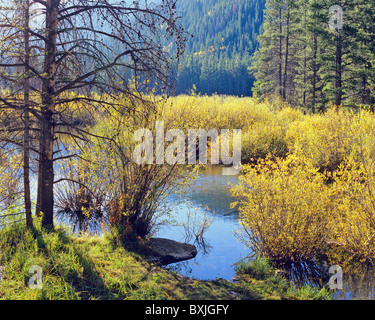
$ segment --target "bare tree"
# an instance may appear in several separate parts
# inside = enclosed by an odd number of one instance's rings
[[[29,25],[30,17],[30,0],[19,0],[17,1],[5,1],[5,6],[0,6],[2,31],[1,34],[1,77],[5,85],[6,91],[2,90],[0,98],[1,103],[2,133],[4,134],[1,139],[4,143],[4,149],[8,152],[10,144],[22,146],[20,133],[23,133],[23,189],[26,220],[28,228],[33,226],[31,207],[30,180],[30,145],[31,141],[30,132],[30,85],[26,65],[30,63]]]
[[[184,50],[185,34],[176,14],[176,0],[162,0],[152,4],[147,1],[132,1],[84,0],[30,0],[29,7],[33,13],[32,27],[19,28],[7,17],[3,17],[0,23],[3,30],[0,39],[2,45],[1,50],[0,75],[8,90],[3,90],[0,97],[0,108],[8,110],[8,115],[13,112],[23,110],[25,120],[38,146],[28,143],[27,131],[22,130],[25,143],[15,142],[38,155],[38,185],[36,214],[43,214],[42,225],[53,227],[54,200],[54,161],[73,156],[59,153],[56,149],[58,136],[68,135],[76,139],[83,138],[87,132],[73,123],[72,118],[78,107],[93,108],[97,105],[107,108],[108,112],[113,108],[122,107],[122,97],[142,90],[140,86],[145,80],[160,84],[160,89],[167,89],[169,85],[169,66],[172,58],[164,48],[162,38],[170,39],[175,45],[177,59]],[[12,42],[14,48],[21,45],[30,53],[16,59],[13,51],[9,46]],[[24,41],[14,37],[14,33],[24,29]],[[17,131],[13,123],[5,129]],[[18,14],[14,13],[9,17],[13,18]]]
[[[30,110],[29,112],[30,104],[30,80],[26,74],[25,78],[24,89],[24,100],[25,104],[24,117],[24,137],[23,164],[24,170],[23,174],[24,186],[24,201],[26,220],[26,225],[30,228],[33,226],[32,213],[31,195],[30,186]],[[30,19],[30,0],[26,0],[24,6],[24,20],[25,24],[24,31],[24,44],[25,72],[28,64],[30,66],[30,45],[29,41]]]

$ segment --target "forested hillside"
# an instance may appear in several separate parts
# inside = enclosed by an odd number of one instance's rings
[[[182,18],[183,27],[194,37],[190,37],[186,45],[186,51],[179,64],[176,80],[177,93],[189,93],[195,84],[196,91],[206,95],[215,93],[233,95],[251,95],[251,91],[253,80],[249,73],[250,59],[257,46],[257,37],[261,32],[265,0],[181,0],[178,5],[178,11]]]
[[[260,48],[256,54],[253,69],[256,79],[254,91],[257,95],[268,95],[279,96],[294,106],[302,106],[312,111],[325,110],[330,103],[352,107],[367,105],[373,110],[375,105],[375,72],[374,68],[375,58],[375,0],[353,0],[343,1],[321,0],[307,1],[293,0],[267,0],[264,25],[264,33],[260,38]],[[339,5],[342,12],[342,28],[330,28],[329,23],[335,13],[330,13],[330,7]]]

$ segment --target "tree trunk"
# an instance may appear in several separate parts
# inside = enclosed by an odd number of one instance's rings
[[[371,64],[370,62],[366,62],[365,65],[365,71],[363,75],[362,76],[362,104],[370,106],[372,110],[371,103],[371,92],[369,88],[370,86],[368,76],[368,71],[372,70],[371,69]],[[366,46],[369,44],[365,43]]]
[[[316,102],[317,82],[317,52],[318,50],[317,37],[316,33],[314,33],[314,37],[313,56],[313,70],[312,89],[312,113],[314,114],[316,111]]]
[[[307,84],[307,46],[305,43],[304,48],[304,53],[303,78],[303,105],[305,108],[306,104],[306,102],[307,90],[306,92]],[[307,9],[305,9],[304,22],[304,28],[308,27],[307,26]],[[305,33],[305,41],[307,38],[307,33]]]
[[[47,0],[46,28],[47,30],[46,38],[46,42],[44,66],[44,73],[47,79],[43,85],[42,92],[41,131],[39,139],[39,146],[40,150],[39,161],[38,198],[38,207],[43,215],[42,220],[43,227],[53,228],[54,204],[54,194],[53,189],[54,179],[53,156],[54,132],[55,94],[55,89],[56,53],[57,55],[56,44],[58,20],[57,13],[60,0]]]
[[[336,107],[337,107],[341,106],[342,102],[342,48],[341,37],[339,33],[338,33],[337,37],[336,50],[336,71],[335,92],[335,103]]]
[[[282,22],[282,10],[280,6],[279,13],[279,33],[280,31],[279,38],[279,75],[278,73],[279,79],[279,95],[281,98],[283,94],[282,87],[282,33],[283,29]]]
[[[285,55],[285,64],[284,68],[283,87],[283,100],[286,101],[286,93],[287,81],[288,73],[289,53],[289,27],[290,17],[290,9],[288,6],[287,10],[286,31],[286,36]]]
[[[24,169],[23,175],[24,185],[24,204],[25,208],[26,220],[27,227],[31,228],[33,227],[33,223],[31,207],[30,180],[30,114],[29,110],[30,106],[30,86],[28,77],[26,76],[25,80],[24,89],[24,100],[25,104],[24,119],[24,164],[23,162]],[[24,34],[25,56],[25,66],[26,64],[25,72],[27,69],[27,67],[30,63],[29,29],[30,9],[29,0],[26,0],[25,9],[25,27]]]
[[[40,155],[39,164],[40,168],[39,173],[41,175],[40,180],[41,184],[38,188],[38,192],[40,192],[39,200],[40,200],[39,208],[43,215],[42,220],[42,225],[46,227],[53,227],[53,213],[54,203],[53,184],[54,180],[53,159],[53,126],[52,121],[53,117],[53,113],[48,110],[43,110],[43,121],[41,129],[40,148]]]

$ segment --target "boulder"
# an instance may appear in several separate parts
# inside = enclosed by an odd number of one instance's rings
[[[197,254],[197,250],[195,246],[187,243],[183,243],[172,240],[159,238],[150,238],[150,254],[158,259],[162,265],[165,265],[190,259],[194,258]]]

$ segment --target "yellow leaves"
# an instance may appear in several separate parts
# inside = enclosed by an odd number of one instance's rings
[[[172,123],[171,127],[179,128],[183,127],[188,128],[223,129],[244,129],[248,128],[254,117],[261,116],[267,119],[267,115],[263,114],[264,105],[259,105],[251,98],[242,98],[213,95],[214,96],[200,96],[196,94],[197,88],[193,86],[191,95],[187,96],[180,96],[169,99],[168,104],[160,106],[160,118],[169,123]]]
[[[333,182],[332,187],[334,198],[336,205],[335,218],[331,223],[330,227],[335,242],[340,243],[342,248],[364,260],[373,259],[375,255],[374,230],[375,226],[375,183],[374,179],[375,175],[374,162],[373,158],[369,157],[368,150],[363,148],[358,151],[363,155],[358,162],[358,155],[353,154],[346,159],[339,169],[333,176]]]
[[[247,232],[250,242],[256,251],[261,252],[271,258],[295,260],[302,258],[308,260],[313,258],[310,248],[312,244],[318,249],[322,250],[325,246],[326,232],[326,221],[330,206],[329,192],[325,192],[328,188],[325,184],[325,177],[317,172],[310,162],[292,155],[284,160],[278,158],[274,161],[269,158],[259,161],[256,165],[246,167],[245,175],[241,177],[241,184],[233,189],[232,193],[238,200],[240,204],[240,222]]]
[[[324,114],[304,116],[302,120],[293,122],[288,129],[286,133],[286,140],[288,148],[291,152],[297,153],[301,153],[311,159],[316,167],[322,169],[326,169],[330,171],[336,170],[342,161],[347,157],[354,153],[358,153],[358,149],[361,145],[368,146],[370,155],[375,156],[375,145],[373,137],[375,130],[375,117],[366,111],[361,111],[355,115],[353,113],[331,108]]]
[[[232,194],[236,199],[239,206],[241,224],[244,228],[247,240],[251,245],[253,249],[264,254],[270,258],[288,260],[304,259],[309,260],[323,253],[333,258],[337,251],[333,250],[336,246],[363,261],[375,259],[375,160],[371,158],[368,145],[364,145],[356,152],[347,157],[340,165],[337,171],[330,173],[321,173],[310,158],[301,153],[289,155],[286,159],[274,159],[269,157],[251,166],[245,166],[240,185],[232,189]]]

